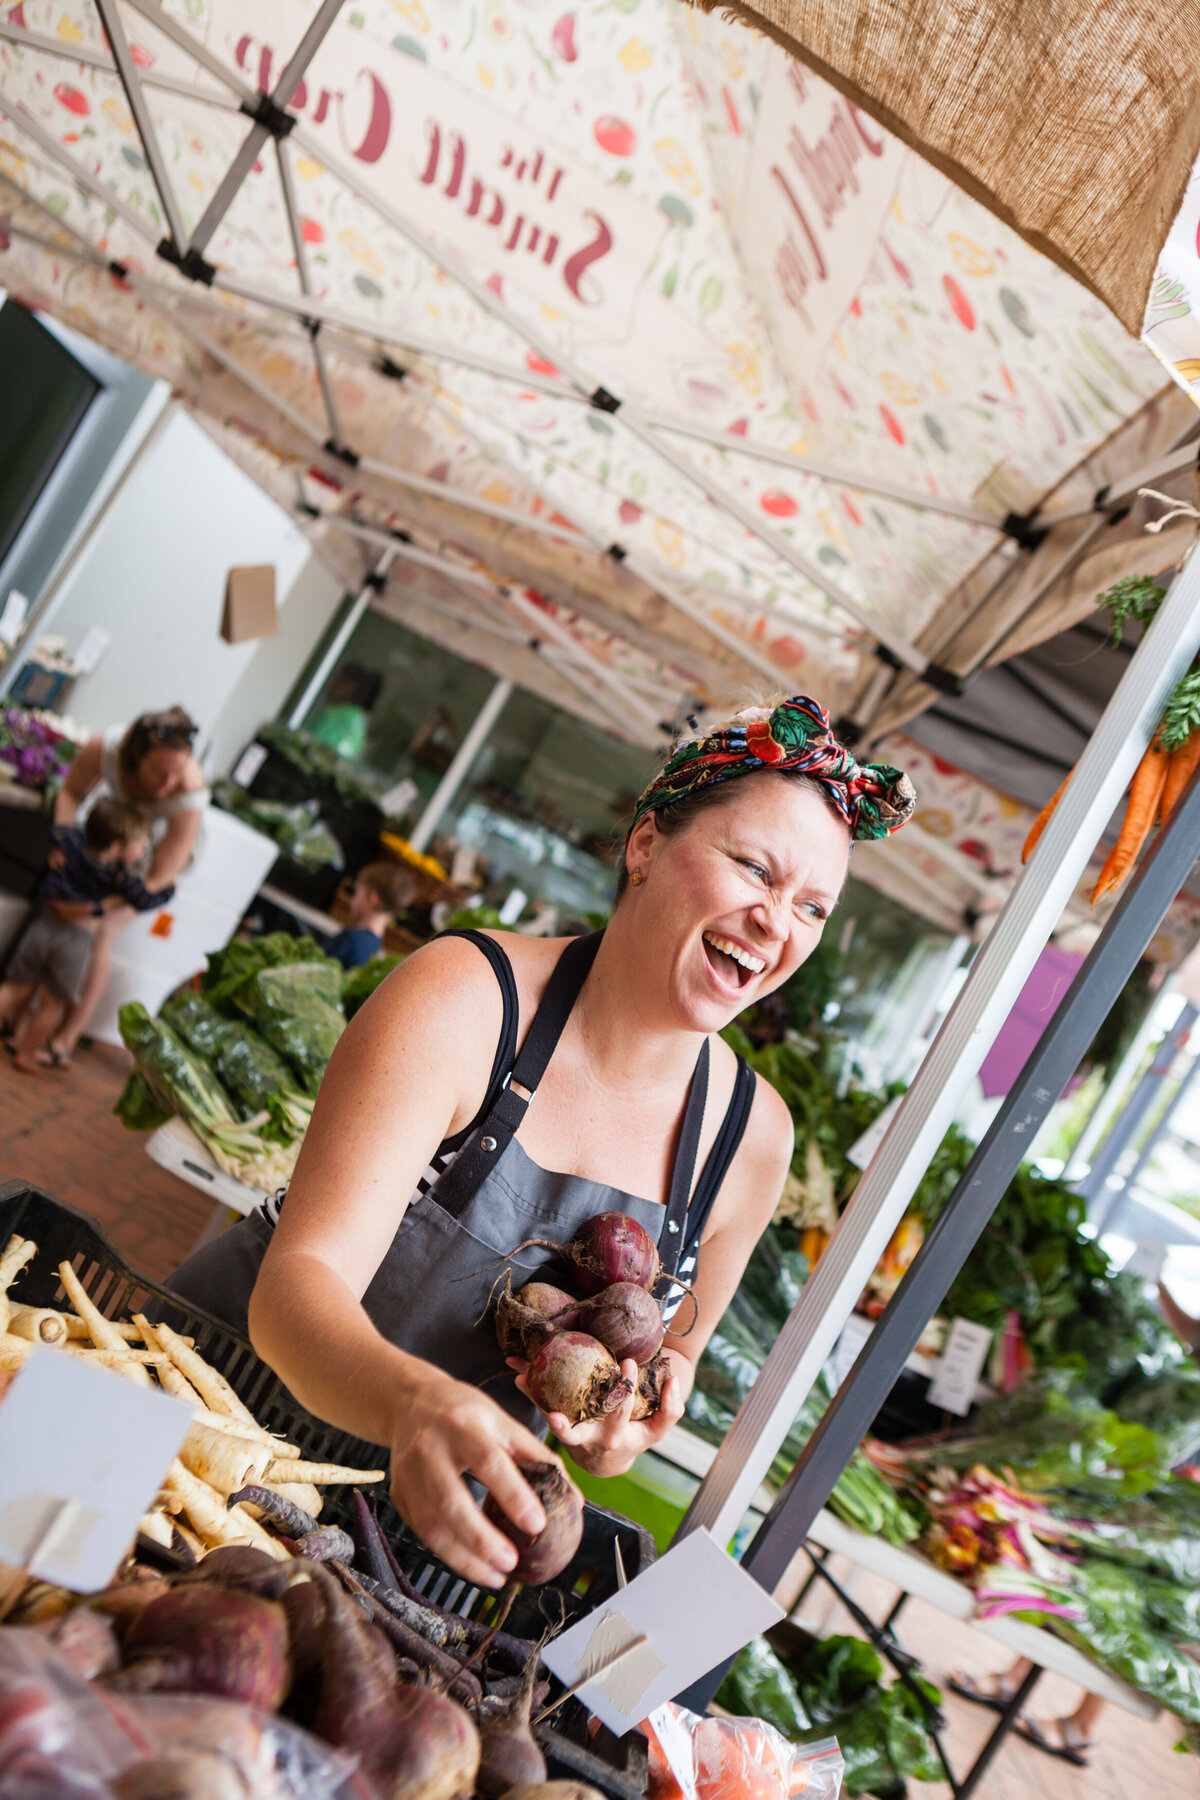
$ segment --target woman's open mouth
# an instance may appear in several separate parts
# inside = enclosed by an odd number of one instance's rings
[[[712,970],[726,986],[742,988],[764,971],[766,964],[762,959],[755,957],[730,940],[710,931],[705,931],[702,935],[706,957]]]

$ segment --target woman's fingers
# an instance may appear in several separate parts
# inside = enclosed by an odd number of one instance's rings
[[[499,1446],[491,1446],[487,1453],[474,1457],[469,1470],[485,1487],[504,1513],[523,1531],[535,1535],[545,1528],[546,1520],[544,1509],[511,1456]]]

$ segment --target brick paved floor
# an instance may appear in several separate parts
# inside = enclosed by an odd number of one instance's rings
[[[156,1279],[168,1274],[185,1257],[212,1214],[211,1201],[155,1164],[146,1155],[144,1134],[129,1132],[111,1112],[130,1066],[125,1051],[97,1044],[78,1052],[73,1070],[34,1078],[17,1072],[8,1056],[0,1053],[0,1180],[22,1178],[91,1215],[137,1271]]]
[[[149,1161],[141,1134],[128,1133],[111,1111],[125,1079],[129,1059],[119,1050],[97,1045],[78,1054],[75,1069],[65,1076],[24,1077],[0,1053],[0,1180],[22,1176],[92,1215],[134,1267],[152,1277],[163,1277],[182,1260],[211,1216],[211,1201]],[[1007,1742],[976,1792],[981,1800],[1195,1800],[1200,1790],[1200,1768],[1192,1757],[1173,1754],[1179,1727],[1165,1714],[1151,1725],[1110,1706],[1101,1718],[1092,1766],[1082,1771],[1046,1757],[1015,1738]],[[925,1604],[913,1600],[901,1620],[900,1637],[940,1686],[953,1668],[980,1674],[1004,1667],[1003,1651]],[[992,1727],[993,1715],[946,1692],[947,1745],[958,1774],[963,1772]],[[1058,1678],[1044,1677],[1035,1693],[1038,1716],[1068,1711],[1078,1702],[1079,1692]],[[864,1573],[854,1588],[855,1598],[873,1618],[884,1617],[896,1591]],[[801,1617],[826,1632],[854,1630],[841,1609],[813,1596]],[[950,1800],[948,1784],[911,1784],[911,1800]]]

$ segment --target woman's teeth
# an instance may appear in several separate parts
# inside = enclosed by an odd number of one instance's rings
[[[752,974],[762,973],[766,966],[764,961],[741,949],[732,942],[709,931],[703,933],[704,940],[737,962]]]

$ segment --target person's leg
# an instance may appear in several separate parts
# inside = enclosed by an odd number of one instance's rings
[[[65,1016],[66,1008],[48,993],[43,995],[42,1004],[30,1019],[14,1056],[14,1066],[23,1072],[37,1076],[45,1073],[50,1064],[42,1055],[56,1027]]]
[[[1032,1666],[1028,1658],[1018,1658],[1010,1668],[997,1674],[974,1676],[961,1672],[951,1673],[946,1684],[961,1697],[1002,1712],[1014,1696]]]
[[[91,960],[78,1002],[69,1008],[64,1021],[50,1041],[50,1049],[57,1056],[65,1058],[70,1056],[84,1032],[108,982],[113,938],[133,916],[129,909],[122,908],[107,915],[91,935],[92,941]]]
[[[1022,1717],[1016,1725],[1017,1732],[1037,1748],[1080,1767],[1088,1765],[1087,1752],[1093,1747],[1095,1725],[1104,1708],[1104,1699],[1089,1693],[1084,1695],[1074,1712],[1062,1717],[1045,1720]]]
[[[7,980],[0,983],[0,1026],[5,1036],[9,1035],[19,1016],[31,997],[34,985],[32,982],[19,982]]]

